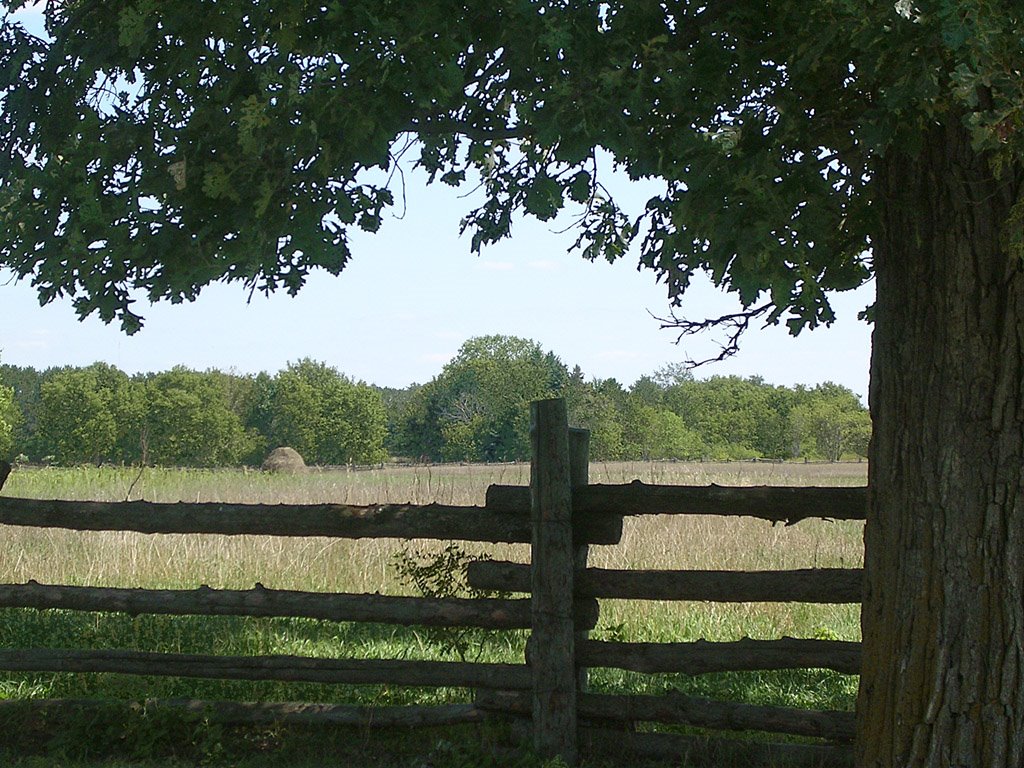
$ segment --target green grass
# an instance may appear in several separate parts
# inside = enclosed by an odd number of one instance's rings
[[[268,587],[325,591],[410,593],[393,566],[401,542],[206,536],[153,536],[115,532],[91,533],[8,527],[0,540],[0,581],[126,586],[250,588],[257,581]],[[359,765],[353,754],[388,756],[380,765],[479,765],[502,743],[507,764],[531,764],[529,756],[514,753],[507,734],[466,729],[432,729],[391,739],[350,729],[321,731],[315,738],[302,729],[226,729],[206,724],[137,722],[125,733],[122,719],[114,724],[64,723],[51,739],[28,727],[1,723],[0,756],[13,765],[75,765],[102,752],[137,761],[159,754],[164,768],[179,760],[244,766],[312,764],[330,754],[341,764]],[[481,504],[488,483],[526,484],[527,465],[410,468],[272,476],[253,472],[94,468],[17,470],[4,488],[4,495],[46,498],[316,503],[326,501],[360,504],[391,502]],[[296,619],[138,616],[10,609],[0,612],[0,647],[112,648],[233,655],[286,654],[351,657],[456,659],[449,637],[434,630]],[[862,555],[862,524],[809,521],[786,528],[754,520],[678,516],[628,518],[621,545],[592,548],[590,563],[601,567],[763,569],[860,566]],[[676,603],[605,601],[595,637],[650,642],[820,636],[859,640],[859,606]],[[176,697],[278,701],[309,701],[383,705],[464,701],[468,694],[460,690],[196,680],[104,674],[9,674],[0,678],[0,699],[84,697],[135,700]],[[824,709],[852,709],[857,679],[821,670],[705,675],[645,675],[602,669],[590,672],[592,691],[622,693],[661,693],[674,690],[710,698]],[[683,464],[593,464],[591,482],[617,483],[639,478],[646,482],[692,484],[852,485],[865,483],[866,465]],[[525,632],[476,632],[467,636],[464,650],[479,661],[522,662]],[[470,551],[505,559],[527,559],[525,547],[466,545]],[[51,763],[11,762],[20,752],[37,752]],[[162,732],[176,733],[184,751],[174,751]],[[435,552],[441,544],[414,542],[413,547]]]
[[[544,764],[522,748],[506,726],[488,724],[471,728],[444,728],[399,732],[299,727],[226,728],[188,719],[149,712],[128,714],[124,708],[113,705],[103,711],[62,724],[60,728],[39,728],[27,722],[21,730],[37,741],[26,751],[23,737],[21,749],[0,748],[3,765],[18,768],[194,768],[198,766],[230,766],[234,768],[321,768],[325,765],[384,768],[477,767],[539,768]]]

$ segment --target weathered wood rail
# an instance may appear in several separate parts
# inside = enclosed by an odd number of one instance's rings
[[[123,588],[49,585],[31,582],[22,585],[0,584],[0,608],[11,607],[142,614],[274,617],[301,617],[343,622],[368,622],[407,625],[486,628],[491,629],[529,629],[532,621],[531,601],[527,599],[501,599],[427,598],[373,594],[315,593],[258,587],[248,590],[217,590],[206,587],[190,590],[127,589]],[[594,628],[598,619],[597,600],[575,601],[574,621],[580,629]]]
[[[103,699],[58,699],[0,700],[0,718],[7,712],[21,713],[28,711],[56,721],[86,712],[119,709],[126,718],[134,713],[164,711],[194,716],[208,722],[226,725],[344,725],[362,728],[428,727],[484,722],[488,715],[487,710],[472,703],[415,707],[405,706],[365,706],[296,702],[249,702],[214,700],[174,699],[149,700],[142,702],[111,702]]]
[[[0,649],[0,670],[50,672],[100,672],[209,679],[262,680],[340,684],[390,684],[394,685],[510,689],[530,689],[532,680],[529,668],[522,664],[512,664],[389,659],[347,659],[288,656],[233,657],[202,654],[183,654],[119,650],[31,649]]]
[[[638,480],[631,483],[619,485],[589,485],[574,489],[572,504],[574,514],[611,514],[623,516],[660,514],[684,515],[748,516],[780,523],[793,524],[802,520],[817,518],[837,520],[865,520],[867,504],[867,489],[863,487],[791,487],[769,486],[740,487],[715,485],[691,486],[649,485]],[[521,512],[530,508],[529,489],[519,486],[491,485],[487,492],[486,507],[494,511]]]
[[[796,668],[828,669],[845,674],[859,674],[861,659],[860,642],[788,638],[773,640],[755,640],[746,638],[738,641],[726,642],[697,641],[676,643],[638,643],[586,640],[577,649],[577,664],[588,667],[607,667],[647,673],[679,673],[695,675],[719,672],[783,670]]]
[[[603,721],[640,721],[687,725],[712,729],[737,731],[756,730],[827,739],[838,742],[852,742],[854,728],[853,713],[838,711],[827,712],[784,707],[764,706],[718,701],[672,693],[656,696],[616,695],[581,693],[577,699],[577,710],[580,717]],[[515,691],[478,691],[475,701],[480,708],[529,714],[531,702],[529,692]]]
[[[264,535],[289,537],[382,538],[454,540],[496,543],[530,543],[532,531],[528,510],[509,515],[510,510],[493,510],[486,507],[465,506],[393,504],[358,506],[335,504],[303,505],[282,504],[274,505],[247,504],[60,501],[0,497],[0,524],[91,531],[131,531],[150,534],[189,534]],[[574,529],[582,542],[596,544],[616,544],[621,536],[621,517],[614,515],[587,515],[575,522]]]
[[[0,670],[11,672],[81,672],[354,684],[463,687],[476,691],[475,703],[426,707],[374,708],[294,702],[209,702],[181,699],[144,703],[227,723],[328,723],[367,726],[405,726],[479,722],[496,714],[527,718],[537,752],[574,764],[581,750],[630,747],[640,754],[733,759],[747,765],[835,765],[848,763],[853,714],[711,701],[684,696],[613,696],[588,690],[587,668],[608,667],[647,673],[708,674],[713,672],[817,668],[855,675],[860,667],[860,643],[796,638],[726,642],[632,643],[591,640],[586,633],[597,624],[600,599],[837,603],[860,603],[863,577],[859,569],[809,569],[773,572],[689,571],[623,571],[587,567],[588,545],[618,543],[624,516],[641,514],[740,515],[789,524],[812,518],[861,520],[867,507],[865,488],[696,487],[631,484],[611,486],[587,485],[587,433],[568,429],[564,401],[535,402],[531,409],[531,487],[491,486],[485,506],[162,504],[140,501],[116,503],[0,498],[0,525],[55,527],[82,531],[359,538],[423,538],[531,545],[530,564],[482,561],[469,564],[468,579],[473,588],[529,594],[519,599],[436,599],[381,595],[328,594],[263,588],[156,590],[40,584],[0,584],[0,607],[150,614],[303,617],[330,621],[531,630],[525,663],[512,664],[284,656],[238,657],[106,649],[0,649]],[[823,740],[820,744],[778,744],[627,731],[636,722],[681,724],[711,730],[769,732]],[[18,705],[53,713],[108,704],[75,700],[0,702],[0,713]]]
[[[588,568],[575,575],[576,597],[583,598],[730,602],[860,603],[862,594],[862,569],[806,569],[786,571],[739,572],[735,571],[640,571]],[[470,585],[479,589],[530,592],[530,565],[500,561],[479,561],[470,564],[468,575]]]

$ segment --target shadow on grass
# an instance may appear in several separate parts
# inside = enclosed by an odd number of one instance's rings
[[[341,623],[308,619],[228,617],[129,615],[22,609],[0,610],[0,648],[120,649],[189,654],[210,654],[228,656],[292,655],[313,657],[458,660],[520,663],[523,659],[523,633],[452,630],[359,623]],[[470,694],[454,689],[420,689],[379,685],[354,685],[235,680],[214,680],[93,673],[10,673],[0,676],[0,698],[66,698],[83,697],[133,699],[177,697],[377,704],[437,703],[468,700]]]
[[[0,722],[0,764],[19,765],[4,756],[33,755],[55,756],[57,766],[101,756],[135,761],[153,758],[192,766],[229,764],[245,768],[280,765],[314,765],[327,758],[346,766],[537,765],[512,749],[500,730],[466,727],[380,732],[350,727],[226,727],[181,713],[128,711],[123,702],[178,697],[248,701],[299,701],[384,706],[469,701],[470,691],[387,686],[188,679],[96,673],[83,674],[49,673],[0,675],[0,698],[88,698],[110,700],[110,707],[61,722],[47,722],[37,716],[6,714]],[[181,617],[9,609],[0,611],[0,648],[97,648],[247,656],[285,654],[328,657],[458,659],[435,629],[300,619],[258,619],[239,617]],[[712,699],[819,709],[852,709],[856,693],[856,678],[824,670],[790,670],[754,673],[721,673],[691,677],[683,675],[647,675],[600,668],[590,673],[593,692],[647,694],[680,693]],[[465,638],[480,661],[521,662],[524,633],[475,631]]]
[[[590,670],[590,689],[596,693],[654,695],[674,693],[717,700],[754,704],[828,710],[853,710],[856,698],[858,678],[825,669],[800,669],[754,672],[725,672],[691,676],[680,674],[647,674],[608,669]]]
[[[195,766],[232,766],[236,768],[269,768],[273,766],[319,766],[331,764],[363,768],[421,768],[425,766],[505,766],[527,768],[539,765],[505,725],[496,722],[472,726],[379,730],[338,726],[222,726],[204,721],[200,716],[157,710],[135,710],[113,702],[55,722],[29,712],[6,711],[0,718],[0,760],[5,765],[32,768],[44,766],[125,768]]]
[[[522,663],[525,632],[470,631],[360,623],[341,623],[309,619],[268,619],[241,617],[158,616],[10,609],[0,611],[0,648],[64,648],[125,649],[176,653],[249,656],[288,655],[337,658],[427,659]],[[0,698],[17,698],[22,696],[142,698],[171,696],[245,698],[274,696],[275,700],[300,700],[360,703],[428,703],[466,699],[447,690],[279,682],[200,680],[152,677],[137,678],[106,673],[80,674],[25,674],[5,674],[0,682]],[[697,676],[641,674],[609,669],[591,670],[591,686],[598,692],[652,694],[673,691],[715,699],[822,709],[852,709],[856,693],[857,678],[825,670],[785,670],[770,672],[722,673]]]

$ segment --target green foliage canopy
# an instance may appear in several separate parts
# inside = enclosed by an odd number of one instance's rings
[[[368,464],[380,462],[386,458],[385,444],[387,418],[380,393],[365,384],[354,382],[325,364],[306,359],[290,365],[278,374],[273,384],[272,419],[270,429],[271,441],[276,445],[293,447],[310,463],[338,465],[353,463]]]
[[[143,441],[145,446],[143,462],[161,465],[210,467],[236,464],[252,452],[257,435],[246,432],[239,417],[231,408],[224,388],[212,376],[177,366],[170,371],[157,374],[145,382],[146,402],[146,417]]]
[[[34,444],[37,433],[36,414],[40,393],[42,374],[33,368],[4,364],[0,366],[0,382],[13,390],[15,406],[17,411],[12,438],[16,447],[14,451],[15,455],[34,453],[38,455],[46,455],[36,451]]]
[[[624,457],[626,449],[624,442],[622,419],[618,404],[604,389],[600,381],[585,382],[582,369],[576,366],[561,393],[566,399],[570,422],[577,427],[584,428],[590,431],[589,451],[592,460],[599,461],[617,460]]]
[[[139,429],[143,405],[139,392],[124,373],[108,365],[98,363],[86,368],[57,370],[44,378],[40,385],[40,395],[36,413],[38,436],[36,449],[64,464],[133,460],[137,454]]]
[[[95,375],[85,371],[68,371],[56,374],[42,384],[40,391],[40,407],[38,417],[38,428],[44,445],[52,450],[51,456],[61,463],[76,463],[97,462],[111,451],[116,438],[115,420],[111,412],[109,400],[100,389]]]
[[[832,384],[823,384],[803,394],[799,403],[792,408],[789,420],[793,443],[794,454],[836,461],[848,453],[866,458],[871,429],[870,418],[852,392]]]
[[[453,360],[445,365],[440,375],[417,391],[408,409],[404,447],[411,455],[458,461],[503,461],[528,459],[530,454],[529,427],[529,401],[556,396],[568,380],[567,367],[553,354],[544,352],[536,342],[516,337],[493,335],[473,338],[465,342]]]
[[[15,426],[19,420],[19,413],[15,401],[13,388],[0,385],[0,458],[9,458],[14,445],[13,435]]]
[[[645,460],[680,459],[699,459],[708,454],[707,445],[698,432],[687,425],[679,415],[665,408],[657,408],[633,402],[627,412],[627,433],[631,439],[626,450],[631,456]]]
[[[788,455],[787,426],[789,407],[784,388],[776,388],[757,378],[744,378],[736,376],[714,376],[705,381],[684,380],[666,387],[664,397],[664,404],[703,436],[713,456],[722,459]]]
[[[134,332],[142,321],[132,306],[136,290],[151,299],[189,300],[213,280],[235,280],[263,290],[297,291],[315,267],[337,273],[348,263],[350,229],[376,230],[394,198],[395,163],[408,156],[443,184],[481,184],[486,199],[463,220],[474,250],[508,235],[514,210],[547,221],[569,204],[580,215],[579,249],[585,258],[617,258],[637,242],[640,262],[662,278],[675,302],[699,270],[739,297],[745,311],[731,320],[740,329],[755,315],[797,330],[833,320],[826,291],[852,289],[868,277],[870,263],[864,255],[877,222],[872,189],[873,160],[893,145],[913,150],[933,120],[958,114],[996,162],[1014,162],[1024,145],[1021,7],[978,0],[911,3],[816,2],[592,3],[430,0],[411,5],[364,0],[315,4],[222,0],[183,4],[135,0],[117,5],[86,1],[46,4],[47,38],[36,37],[8,18],[0,26],[0,180],[0,263],[33,280],[43,301],[70,294],[80,315],[95,313]],[[601,147],[632,177],[656,177],[665,183],[637,218],[623,212],[602,186]]]

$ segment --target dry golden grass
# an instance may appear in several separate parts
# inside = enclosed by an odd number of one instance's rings
[[[274,588],[328,591],[400,593],[406,591],[395,576],[391,559],[404,543],[386,540],[350,541],[253,537],[143,535],[117,532],[85,533],[58,530],[6,527],[0,545],[0,581],[129,586],[247,588],[258,582]],[[4,495],[41,498],[266,503],[410,503],[482,504],[488,484],[528,484],[528,464],[389,467],[381,470],[316,472],[303,475],[271,475],[255,472],[93,468],[20,470],[13,474],[4,489]],[[592,548],[590,564],[606,568],[771,570],[807,567],[858,567],[862,561],[862,524],[807,521],[787,528],[748,518],[645,516],[628,518],[620,545]],[[756,605],[606,602],[602,607],[602,625],[639,639],[649,636],[701,637],[805,635],[822,629],[843,637],[857,636],[859,606]],[[649,463],[592,464],[589,478],[594,483],[621,483],[639,479],[648,483],[709,485],[864,485],[867,464]],[[526,546],[466,547],[502,559],[526,560]],[[409,546],[429,549],[439,545],[414,541]]]

